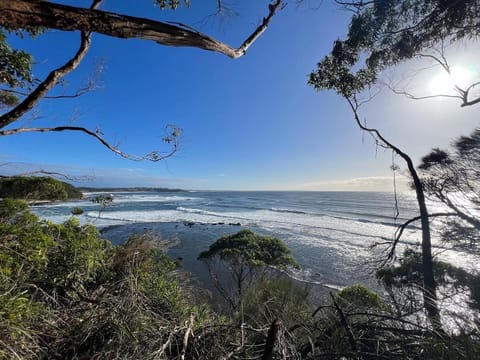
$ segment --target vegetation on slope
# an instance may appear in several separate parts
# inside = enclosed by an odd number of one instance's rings
[[[423,322],[408,314],[400,314],[396,308],[368,289],[358,285],[341,290],[314,310],[308,300],[308,289],[281,275],[270,272],[246,285],[240,300],[241,306],[224,314],[215,313],[198,295],[199,290],[192,287],[174,262],[163,253],[147,235],[131,237],[124,245],[116,247],[99,237],[98,229],[90,225],[80,225],[74,216],[62,225],[40,220],[30,212],[26,203],[18,200],[6,199],[0,201],[0,358],[39,359],[69,359],[73,358],[112,359],[301,359],[380,359],[391,358],[414,359],[471,359],[480,356],[480,348],[477,331],[445,337],[435,333]]]
[[[51,177],[41,176],[43,177],[14,176],[8,177],[0,178],[0,198],[6,198],[21,199],[29,201],[40,200],[47,200],[52,201],[57,200],[78,199],[83,197],[82,192],[70,184],[58,180]]]

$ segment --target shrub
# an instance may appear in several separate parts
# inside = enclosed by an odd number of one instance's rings
[[[203,260],[205,262],[218,290],[223,297],[229,304],[232,309],[236,308],[238,304],[238,300],[243,296],[243,291],[260,273],[260,276],[268,265],[280,269],[286,269],[290,267],[299,268],[298,264],[291,255],[290,249],[279,239],[273,237],[254,234],[250,229],[242,230],[235,234],[224,236],[219,239],[210,245],[209,249],[199,254],[198,259]],[[221,275],[225,272],[230,274],[232,278],[226,277]]]
[[[9,198],[31,200],[61,200],[81,198],[83,195],[81,191],[69,184],[50,177],[37,177],[15,176],[0,179],[0,197]]]
[[[71,211],[72,215],[80,215],[84,213],[84,210],[82,208],[78,207],[73,207]]]

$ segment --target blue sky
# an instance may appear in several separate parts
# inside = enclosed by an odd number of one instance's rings
[[[74,100],[44,100],[36,110],[18,124],[32,126],[47,126],[69,124],[101,129],[106,138],[126,152],[141,155],[156,149],[166,149],[161,141],[166,124],[174,124],[183,129],[179,151],[174,157],[160,163],[132,162],[114,155],[91,138],[78,134],[31,134],[3,137],[0,142],[0,162],[16,164],[3,167],[4,171],[16,172],[34,167],[93,177],[82,186],[163,186],[193,189],[356,190],[387,190],[392,188],[390,165],[391,154],[375,147],[372,140],[358,130],[346,103],[332,92],[317,93],[307,85],[308,74],[319,60],[330,51],[332,42],[345,34],[350,14],[328,3],[311,0],[299,6],[291,3],[273,19],[270,27],[242,58],[234,61],[222,55],[193,48],[171,48],[146,41],[116,39],[94,34],[90,52],[77,70],[69,76],[62,91],[73,92],[90,78],[97,64],[104,66],[97,90]],[[469,133],[478,123],[476,107],[461,109],[456,101],[444,100],[413,101],[385,90],[361,110],[369,125],[376,126],[417,160],[433,147],[446,147],[457,136]],[[214,11],[215,2],[192,0],[191,9],[162,12],[148,1],[122,1],[106,0],[100,9],[186,23],[231,45],[240,45],[266,13],[268,1],[238,1],[233,5],[239,15],[223,23],[218,19],[205,18]],[[70,57],[76,50],[79,34],[52,31],[35,40],[15,40],[13,44],[33,52],[36,61],[35,75],[41,77]],[[435,73],[419,74],[411,86],[420,92],[431,90],[427,85]],[[479,55],[470,53],[471,46],[452,50],[452,60],[467,64],[468,58]],[[403,76],[418,67],[418,63],[404,64],[385,76]],[[87,1],[69,1],[78,5],[89,6]]]

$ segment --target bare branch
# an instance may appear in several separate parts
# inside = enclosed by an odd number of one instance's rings
[[[183,347],[182,347],[180,359],[183,360],[185,360],[186,350],[187,350],[188,342],[190,336],[192,332],[192,329],[194,321],[194,315],[192,314],[191,313],[189,321],[187,323],[187,328],[184,335],[183,342]]]
[[[68,99],[77,98],[91,91],[95,88],[93,83],[89,82],[87,85],[79,89],[74,93],[73,94],[69,94],[50,96],[44,96],[41,98],[46,99]],[[10,89],[1,89],[0,91],[6,92],[18,95],[25,96],[29,96],[29,93],[23,92],[18,90]]]
[[[398,95],[402,95],[408,98],[408,99],[417,100],[421,100],[437,98],[448,98],[459,99],[463,101],[464,97],[460,95],[437,94],[431,95],[418,96],[403,90],[398,90],[394,88],[389,86],[390,90],[396,94]],[[462,102],[462,106],[464,106],[463,104]]]
[[[439,98],[443,98],[460,99],[462,102],[460,106],[462,107],[471,106],[480,103],[480,96],[472,100],[468,100],[472,91],[476,86],[480,85],[480,80],[471,84],[467,87],[463,88],[457,84],[453,84],[452,91],[456,92],[456,95],[448,94],[416,95],[406,90],[398,90],[396,87],[389,84],[385,84],[393,93],[405,96],[409,99],[416,100],[421,100]],[[419,53],[418,57],[430,59],[435,63],[435,66],[440,66],[448,75],[452,75],[452,68],[448,62],[444,52],[443,40],[440,48],[433,48],[432,50],[439,54],[437,55]],[[419,70],[420,71],[433,68],[430,66]]]
[[[421,220],[421,216],[417,216],[408,220],[398,227],[395,233],[394,239],[387,257],[384,262],[383,265],[385,265],[388,261],[393,259],[395,254],[396,247],[404,231],[410,224],[419,220]],[[428,218],[457,216],[457,214],[453,213],[435,213],[431,214],[430,213]]]
[[[117,146],[112,145],[101,136],[99,131],[92,131],[84,127],[70,126],[57,126],[59,127],[19,128],[0,131],[0,136],[4,136],[30,132],[59,132],[68,131],[81,132],[93,137],[99,141],[103,145],[111,151],[124,158],[135,161],[141,161],[146,160],[156,162],[163,160],[172,156],[178,149],[178,143],[179,129],[173,128],[172,134],[164,138],[164,141],[172,146],[172,150],[162,155],[160,152],[156,151],[151,152],[143,156],[136,156],[120,151]]]
[[[95,177],[86,175],[80,176],[73,176],[58,172],[54,171],[50,171],[42,169],[31,171],[19,173],[11,176],[21,176],[40,175],[44,175],[53,176],[57,178],[61,178],[65,180],[76,181],[89,181],[95,179],[93,178]],[[10,177],[10,175],[0,175],[0,178]],[[1,164],[0,166],[9,165],[7,164]]]
[[[357,346],[355,338],[346,318],[344,313],[336,301],[334,295],[330,291],[330,296],[332,300],[333,304],[336,309],[346,333],[349,340],[350,345],[353,351],[357,351]]]

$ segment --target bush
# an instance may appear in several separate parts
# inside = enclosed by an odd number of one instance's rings
[[[81,191],[69,184],[50,177],[32,177],[14,176],[0,179],[0,198],[9,198],[29,200],[62,200],[82,198],[83,195]]]
[[[72,215],[80,215],[84,213],[84,210],[82,208],[78,207],[73,207],[71,211]]]
[[[190,314],[195,313],[195,323],[191,322],[192,327],[210,320],[208,309],[201,306],[194,306],[189,303],[175,274],[176,265],[145,236],[131,238],[126,244],[115,248],[107,241],[101,239],[97,229],[90,225],[80,225],[77,219],[72,218],[63,224],[55,224],[40,220],[30,213],[24,202],[9,200],[0,200],[0,235],[2,242],[0,249],[0,358],[91,358],[147,358],[169,340],[172,344],[172,349],[165,349],[165,353],[178,350],[174,342],[182,343],[184,328],[178,325],[190,319]]]

